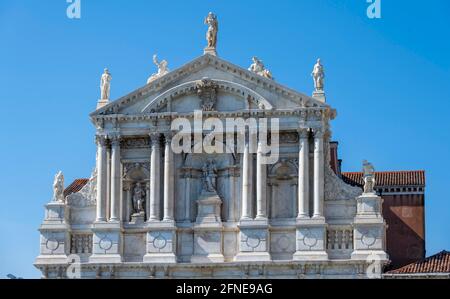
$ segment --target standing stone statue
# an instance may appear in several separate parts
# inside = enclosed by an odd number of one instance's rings
[[[53,196],[53,201],[56,202],[64,202],[64,176],[62,172],[60,170],[55,176],[53,186],[54,195]]]
[[[266,78],[273,80],[274,79],[271,72],[265,68],[265,67],[262,61],[255,56],[252,59],[253,63],[250,66],[248,70]]]
[[[376,183],[375,176],[375,171],[373,165],[366,160],[364,160],[363,163],[363,168],[364,188],[364,193],[375,193],[374,188]]]
[[[218,24],[217,16],[211,12],[210,11],[208,15],[205,19],[204,23],[208,25],[208,30],[206,34],[207,46],[207,47],[204,52],[214,53],[217,45]]]
[[[162,62],[158,62],[157,55],[155,55],[157,54],[153,55],[153,61],[156,66],[157,66],[158,72],[153,74],[148,78],[147,83],[148,84],[153,81],[163,76],[168,73],[169,73],[168,64],[169,63],[165,60],[160,61]]]
[[[323,65],[321,64],[321,60],[319,59],[317,59],[317,61],[315,65],[314,66],[311,76],[312,76],[314,80],[314,85],[316,93],[317,92],[323,92],[324,90],[324,82],[325,74]]]
[[[109,100],[110,96],[110,83],[112,79],[112,77],[107,68],[106,69],[105,67],[104,72],[101,77],[100,90],[101,88],[101,100]]]
[[[217,169],[214,161],[212,160],[208,160],[208,162],[202,167],[203,177],[203,182],[204,190],[207,192],[217,192]]]
[[[146,194],[144,188],[143,189],[141,183],[137,183],[133,191],[133,204],[134,212],[137,214],[144,212],[144,202]]]

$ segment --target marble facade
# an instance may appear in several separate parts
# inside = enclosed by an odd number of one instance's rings
[[[63,200],[50,202],[46,207],[46,216],[41,228],[41,250],[35,264],[46,278],[68,277],[67,270],[72,264],[71,255],[80,256],[79,266],[81,278],[293,278],[363,278],[371,262],[369,255],[378,254],[382,264],[388,260],[385,251],[385,226],[381,211],[381,197],[345,184],[330,168],[329,145],[331,135],[330,124],[337,112],[326,103],[322,81],[315,79],[316,89],[312,97],[280,85],[271,78],[234,65],[220,58],[210,48],[216,44],[216,36],[203,55],[178,69],[153,77],[147,85],[115,101],[105,99],[110,87],[103,87],[98,109],[89,116],[96,127],[97,165],[89,181],[81,191],[69,195]],[[252,131],[244,132],[245,148],[242,153],[174,153],[171,146],[174,135],[171,124],[175,119],[182,118],[194,123],[194,110],[202,110],[204,118],[213,117],[224,121],[228,118],[279,118],[279,158],[275,164],[263,164],[260,150],[251,151],[248,146]],[[213,188],[204,186],[204,165],[214,160]],[[224,130],[222,134],[240,134]]]

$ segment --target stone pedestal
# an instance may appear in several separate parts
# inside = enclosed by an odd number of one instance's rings
[[[145,221],[145,213],[143,212],[139,212],[141,213],[135,213],[131,215],[131,222],[129,223],[139,225],[144,223]]]
[[[70,237],[68,231],[67,218],[68,220],[68,208],[63,202],[51,202],[45,206],[45,219],[39,230],[41,235],[40,238],[40,254],[37,258],[35,264],[64,264],[68,262],[67,256],[70,252]]]
[[[268,229],[269,227],[267,219],[258,219],[256,220],[241,220],[238,226],[240,230],[239,237],[239,253],[235,256],[235,261],[270,261],[271,259],[269,252],[269,233]]]
[[[209,54],[215,56],[217,56],[217,53],[216,48],[212,47],[206,47],[204,50],[204,54]]]
[[[95,222],[92,227],[93,235],[93,254],[90,256],[89,261],[91,263],[122,263],[122,231],[121,224],[117,222],[110,223],[104,222]]]
[[[325,103],[326,101],[326,97],[324,92],[322,91],[314,91],[312,95],[313,98],[321,102]]]
[[[384,263],[388,258],[385,249],[385,235],[386,225],[382,216],[382,198],[373,193],[365,193],[357,198],[357,213],[353,223],[354,229],[354,250],[351,256],[352,259],[363,260],[377,260]]]
[[[293,256],[293,260],[302,261],[314,260],[315,261],[324,261],[328,260],[328,255],[326,251],[326,237],[327,225],[324,217],[318,217],[314,218],[298,218],[296,222],[296,251]]]
[[[222,201],[216,192],[206,192],[204,190],[197,201],[198,208],[198,212],[195,225],[194,226],[194,247],[193,249],[194,253],[191,259],[191,263],[220,263],[224,262],[223,249],[223,228],[220,214]]]
[[[107,99],[99,99],[97,103],[97,108],[95,109],[99,109],[107,105],[108,103],[109,105],[109,100]]]
[[[146,238],[146,253],[143,259],[144,263],[163,263],[170,264],[177,263],[176,250],[176,227],[174,221],[149,221],[147,224],[147,228],[148,230]]]

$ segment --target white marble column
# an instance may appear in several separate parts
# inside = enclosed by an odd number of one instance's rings
[[[150,214],[148,220],[151,221],[160,221],[160,161],[161,157],[160,152],[160,133],[150,133],[151,143],[150,171]]]
[[[96,136],[97,148],[97,193],[96,216],[96,222],[102,222],[106,221],[106,213],[107,177],[107,140],[106,136]]]
[[[171,138],[172,138],[171,134],[165,134],[165,147],[164,170],[164,214],[163,221],[174,221],[174,189],[173,160],[173,153],[171,147]]]
[[[266,164],[263,163],[264,154],[262,148],[262,141],[258,142],[256,168],[257,166],[256,177],[256,194],[257,212],[256,219],[267,219],[267,188],[266,179],[267,177]]]
[[[323,216],[324,187],[324,158],[323,143],[323,139],[324,133],[320,130],[314,130],[314,210],[313,217],[317,218]]]
[[[298,218],[302,218],[309,217],[309,142],[308,137],[309,133],[307,129],[300,129],[299,132],[299,157],[298,190]]]
[[[121,174],[120,167],[120,136],[113,136],[111,140],[111,194],[110,199],[111,197],[110,212],[110,221],[119,221],[119,216],[120,190],[120,181],[121,177],[120,172]]]
[[[250,178],[252,163],[252,156],[249,152],[249,144],[246,140],[243,156],[243,163],[241,177],[242,175],[242,205],[241,220],[248,220],[252,218],[252,214],[251,212],[252,208],[251,201],[252,198],[251,193],[251,176]]]

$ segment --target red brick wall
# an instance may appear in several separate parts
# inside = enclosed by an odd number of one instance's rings
[[[407,194],[403,195],[382,195],[384,200],[383,207],[383,215],[387,224],[386,240],[387,252],[392,262],[389,268],[394,269],[425,258],[425,226],[424,203],[424,195],[420,194]]]

